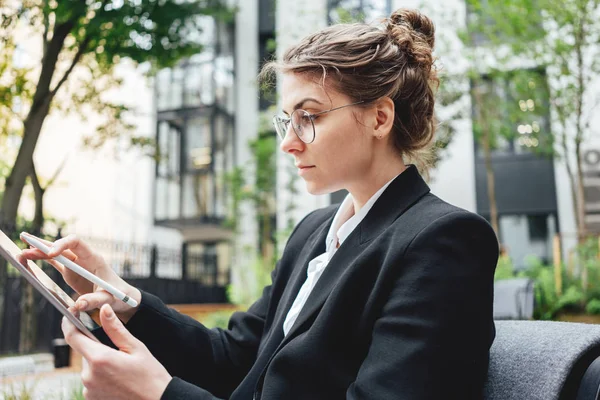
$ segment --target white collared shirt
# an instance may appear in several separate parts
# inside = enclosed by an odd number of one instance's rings
[[[365,217],[377,200],[389,185],[396,178],[394,177],[375,193],[355,215],[354,211],[354,207],[352,195],[348,194],[338,209],[331,225],[326,240],[326,251],[309,262],[307,270],[307,278],[300,290],[286,317],[283,325],[284,335],[287,335],[305,304],[311,292],[331,259],[337,250]]]

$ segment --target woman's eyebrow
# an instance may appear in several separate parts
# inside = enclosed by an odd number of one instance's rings
[[[304,104],[305,103],[311,101],[315,102],[321,105],[323,104],[323,103],[314,98],[305,98],[300,101],[294,106],[294,110],[301,108]],[[284,113],[288,115],[290,114],[287,111],[283,110]]]

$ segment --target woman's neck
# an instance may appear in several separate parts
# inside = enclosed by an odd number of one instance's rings
[[[348,189],[353,198],[355,213],[359,211],[372,196],[387,183],[401,173],[407,168],[401,158],[399,160],[395,159],[391,162],[389,162],[389,157],[386,165],[375,165],[354,185]]]

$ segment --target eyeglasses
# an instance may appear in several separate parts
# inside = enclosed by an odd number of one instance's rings
[[[295,133],[299,139],[308,144],[312,143],[315,139],[315,132],[314,121],[318,116],[343,108],[363,103],[363,101],[353,103],[312,114],[304,110],[300,109],[295,109],[289,117],[281,116],[274,116],[273,121],[277,134],[283,141],[289,128],[290,122]]]

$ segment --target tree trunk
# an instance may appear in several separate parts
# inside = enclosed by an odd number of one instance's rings
[[[486,113],[487,106],[484,102],[481,92],[481,84],[478,84],[473,91],[477,109],[478,109],[478,117],[481,128],[482,137],[481,138],[481,144],[484,151],[484,161],[486,169],[487,192],[488,196],[490,213],[490,222],[494,231],[499,241],[500,241],[498,215],[495,191],[495,179],[491,156],[491,145],[490,130],[487,122],[488,118],[484,113]]]
[[[581,148],[581,144],[583,140],[583,131],[582,122],[585,85],[586,80],[584,76],[585,72],[585,67],[583,59],[583,47],[585,46],[586,34],[585,29],[586,7],[587,3],[580,2],[579,5],[579,10],[582,20],[575,34],[575,49],[577,64],[577,90],[576,113],[576,127],[575,144],[577,199],[577,213],[580,225],[578,230],[580,240],[583,241],[587,233],[587,224],[585,218],[585,196],[582,166]]]
[[[575,175],[571,167],[571,159],[569,156],[569,152],[567,140],[567,128],[566,119],[560,118],[561,122],[562,136],[561,146],[562,146],[564,160],[569,180],[571,194],[573,207],[573,212],[575,217],[576,225],[576,229],[578,233],[582,226],[581,216],[580,215],[579,210],[576,179]],[[560,114],[562,111],[557,108],[557,112]]]
[[[32,158],[43,123],[48,114],[51,102],[57,91],[52,91],[50,87],[55,73],[59,55],[62,50],[65,39],[74,25],[74,21],[69,21],[55,27],[51,41],[48,45],[47,50],[42,61],[42,67],[29,113],[24,123],[23,139],[16,160],[6,181],[4,197],[0,209],[0,222],[11,225],[15,224],[19,204],[26,178],[31,172]]]
[[[34,192],[35,202],[35,210],[34,217],[32,225],[32,233],[35,235],[41,234],[43,226],[45,220],[44,215],[43,199],[45,192],[45,188],[42,188],[38,178],[36,170],[34,165],[32,164],[30,177]]]
[[[495,177],[491,157],[491,150],[489,134],[489,130],[486,126],[483,130],[482,144],[484,151],[484,160],[486,169],[487,191],[489,201],[490,215],[490,222],[499,240],[499,226],[497,206],[495,192]]]
[[[19,349],[20,353],[26,354],[31,352],[35,349],[37,329],[36,328],[36,322],[37,318],[34,306],[34,292],[32,286],[22,279],[22,285],[23,289],[21,299],[21,322],[19,344]],[[43,206],[43,198],[45,191],[41,186],[34,166],[32,163],[30,178],[34,190],[35,202],[35,210],[34,219],[32,224],[31,233],[37,236],[41,236],[44,221]]]
[[[587,233],[587,224],[585,214],[585,195],[583,174],[582,167],[581,151],[579,143],[577,144],[576,149],[576,172],[577,204],[577,218],[579,222],[578,231],[579,236],[581,240],[584,240]]]
[[[21,286],[22,288],[21,303],[20,338],[19,339],[19,353],[24,354],[31,353],[34,349],[36,334],[36,318],[34,306],[34,291],[33,286],[26,281],[24,277],[21,277]]]
[[[17,157],[10,174],[6,182],[6,186],[0,212],[0,219],[3,224],[14,227],[16,220],[18,207],[27,176],[31,174],[33,154],[40,134],[43,123],[49,111],[50,98],[43,103],[39,105],[37,109],[32,109],[25,122],[23,139]]]

